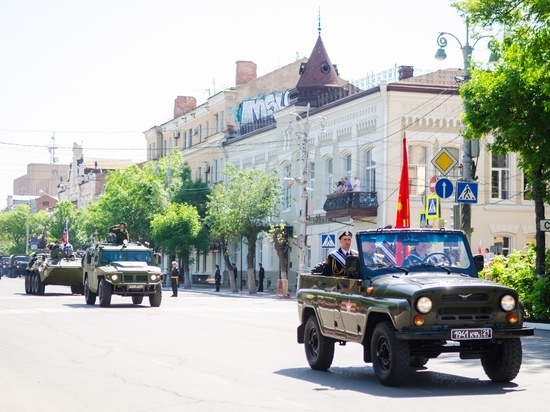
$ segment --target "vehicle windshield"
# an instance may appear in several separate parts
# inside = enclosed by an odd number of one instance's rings
[[[443,231],[433,232],[393,231],[391,232],[361,232],[357,234],[357,240],[360,250],[360,259],[364,268],[371,271],[384,268],[394,268],[408,272],[419,271],[415,268],[436,268],[444,273],[457,272],[468,272],[475,271],[471,254],[467,248],[464,236],[460,233],[447,233]]]

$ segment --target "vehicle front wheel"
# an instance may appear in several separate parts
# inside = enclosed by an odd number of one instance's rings
[[[40,274],[37,273],[36,276],[36,294],[41,296],[44,295],[45,291],[45,285],[42,281],[40,277]]]
[[[304,344],[307,361],[310,367],[315,370],[326,370],[330,368],[334,357],[334,342],[333,340],[322,335],[316,315],[311,315],[306,322],[304,330]]]
[[[481,353],[481,363],[486,374],[493,382],[509,382],[516,378],[520,369],[522,361],[522,346],[520,338],[511,338],[509,339],[505,339],[492,350],[488,352]]]
[[[102,278],[100,282],[98,290],[99,298],[99,303],[101,307],[109,307],[111,303],[112,291],[112,285],[104,278]]]
[[[158,284],[155,289],[155,293],[150,295],[149,296],[150,307],[160,307],[162,300],[162,285]]]
[[[410,362],[408,342],[396,339],[395,328],[391,322],[380,322],[375,328],[372,336],[371,347],[371,354],[374,372],[376,377],[380,383],[386,386],[398,386],[402,384],[407,377],[410,371],[409,360]]]
[[[143,301],[143,295],[133,295],[132,298],[132,302],[137,305],[142,303]]]
[[[32,274],[32,272],[27,272],[25,276],[25,293],[27,294],[31,294],[30,287],[30,281]]]
[[[84,290],[85,300],[87,305],[94,305],[96,300],[96,293],[92,292],[89,287],[89,282],[87,277],[85,281]]]

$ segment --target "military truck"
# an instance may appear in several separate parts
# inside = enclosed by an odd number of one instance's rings
[[[94,305],[99,296],[99,306],[104,307],[110,307],[112,295],[127,296],[131,297],[133,304],[141,304],[144,297],[148,295],[150,306],[159,307],[162,301],[162,274],[153,251],[145,245],[134,243],[117,244],[111,237],[112,242],[106,243],[99,243],[87,250],[83,259],[82,279],[84,286],[85,304]]]
[[[48,253],[32,253],[25,272],[25,294],[44,295],[46,285],[55,285],[70,286],[72,294],[84,295],[84,287],[82,281],[82,270],[81,257],[73,251],[69,246],[67,249],[54,258]]]
[[[297,331],[297,342],[304,345],[306,358],[311,369],[326,370],[332,365],[336,344],[358,343],[363,346],[363,360],[373,365],[374,374],[380,383],[387,386],[397,386],[403,384],[413,369],[423,367],[431,360],[443,353],[458,353],[460,359],[479,359],[487,376],[494,382],[510,382],[518,375],[522,361],[522,348],[521,337],[533,335],[533,329],[524,327],[524,309],[514,289],[478,277],[478,272],[483,268],[484,260],[482,255],[473,256],[465,236],[462,231],[439,229],[381,229],[356,232],[358,256],[347,256],[345,263],[345,277],[323,276],[322,268],[317,267],[315,273],[299,275],[297,297],[299,324]]]

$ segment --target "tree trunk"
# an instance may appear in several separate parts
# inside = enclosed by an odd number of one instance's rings
[[[539,188],[542,183],[542,169],[540,166],[532,172],[532,186],[533,198],[535,205],[536,238],[536,253],[535,270],[538,277],[544,276],[545,272],[545,232],[540,230],[540,222],[545,219],[545,210],[544,201],[541,195]]]
[[[256,244],[257,234],[256,236],[247,238],[248,247],[247,260],[247,269],[249,289],[249,294],[256,294],[257,290],[254,271],[254,266],[255,262],[254,261],[256,248]]]
[[[227,267],[230,286],[232,293],[238,293],[238,285],[236,280],[234,277],[234,272],[235,266],[233,266],[229,258],[229,256],[226,243],[223,240],[221,245],[222,249],[222,254],[224,261],[226,269]]]
[[[183,285],[184,289],[191,289],[190,272],[189,262],[190,260],[189,255],[190,257],[189,253],[185,253],[181,256],[182,260],[182,264],[184,283]]]

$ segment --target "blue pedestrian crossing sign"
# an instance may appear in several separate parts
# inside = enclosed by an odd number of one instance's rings
[[[469,203],[473,204],[477,203],[478,195],[478,182],[457,182],[456,199],[456,203]]]
[[[336,247],[335,234],[321,234],[321,240],[322,248],[325,249],[329,248],[331,249]]]
[[[435,219],[439,218],[440,215],[439,198],[437,195],[430,195],[425,199],[427,200],[426,207],[426,215],[427,219]]]

